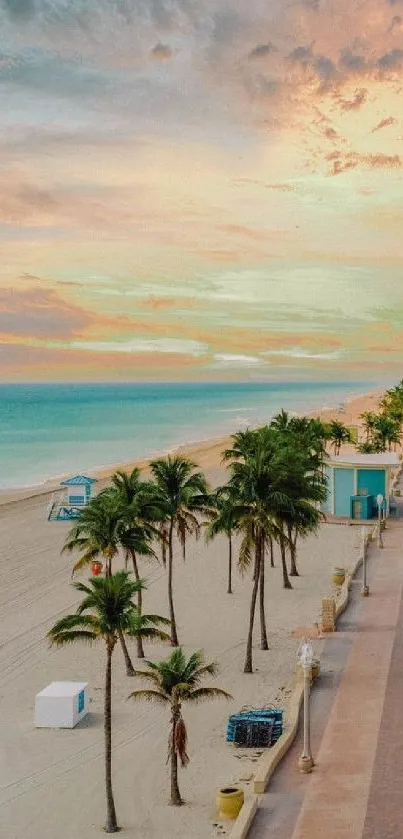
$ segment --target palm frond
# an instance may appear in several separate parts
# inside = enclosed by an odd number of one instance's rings
[[[196,703],[207,701],[218,698],[229,700],[233,699],[232,695],[225,691],[221,689],[212,687],[205,687],[203,688],[198,688],[192,691],[188,694],[187,699],[189,702]]]
[[[69,630],[66,629],[53,637],[49,632],[48,635],[51,646],[61,647],[78,641],[83,641],[91,644],[99,637],[96,633],[86,630],[73,629]]]
[[[139,689],[129,694],[128,699],[140,700],[144,700],[150,702],[155,702],[161,704],[165,704],[170,700],[164,694],[159,692],[155,690],[148,689]]]

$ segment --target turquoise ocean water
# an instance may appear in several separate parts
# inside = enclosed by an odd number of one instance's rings
[[[0,489],[31,486],[60,475],[82,473],[97,467],[143,458],[167,451],[177,445],[215,438],[239,429],[265,422],[282,408],[298,412],[335,404],[375,388],[375,383],[228,383],[207,383],[37,384],[0,385]]]

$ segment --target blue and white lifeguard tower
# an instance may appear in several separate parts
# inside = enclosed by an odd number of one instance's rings
[[[98,480],[84,475],[77,475],[61,482],[63,490],[56,495],[53,496],[49,505],[47,515],[49,521],[59,520],[60,521],[66,521],[78,518],[81,509],[89,503],[93,496],[94,485]]]

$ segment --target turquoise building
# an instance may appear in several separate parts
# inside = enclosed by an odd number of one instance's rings
[[[380,493],[385,499],[387,512],[389,512],[389,501],[391,481],[400,464],[398,456],[394,453],[370,454],[360,454],[343,455],[329,459],[325,466],[325,474],[327,479],[328,491],[327,501],[322,505],[322,511],[338,517],[354,519],[369,519],[377,515],[377,505],[376,498]]]
[[[49,521],[64,521],[79,518],[80,510],[90,502],[93,496],[94,486],[98,480],[84,475],[78,475],[60,482],[64,490],[53,496],[47,510],[47,517]]]

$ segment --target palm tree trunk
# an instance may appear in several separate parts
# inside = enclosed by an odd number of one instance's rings
[[[162,540],[162,544],[161,548],[162,552],[162,557],[161,555],[163,566],[166,567],[167,553],[167,530],[166,528],[163,524],[161,528]]]
[[[174,806],[181,806],[183,803],[178,784],[178,757],[175,748],[175,731],[177,720],[177,714],[175,710],[173,710],[172,715],[171,747],[171,794],[170,803]]]
[[[300,576],[296,565],[296,535],[294,541],[293,536],[293,532],[292,527],[289,523],[287,526],[289,542],[290,558],[290,576]]]
[[[258,550],[260,555],[260,571],[259,578],[260,576],[259,597],[260,619],[260,633],[261,631],[260,649],[264,650],[268,650],[268,643],[265,616],[265,604],[264,600],[265,588],[265,562],[264,539],[260,537]]]
[[[250,606],[249,623],[244,669],[244,673],[253,673],[252,658],[252,651],[253,629],[258,588],[260,573],[259,575],[258,553],[255,559],[255,572]]]
[[[176,622],[174,609],[172,579],[173,575],[173,521],[171,521],[169,530],[168,553],[168,594],[171,628],[171,646],[178,646],[179,644],[177,632]]]
[[[135,574],[136,581],[140,582],[140,577],[138,567],[136,555],[134,549],[131,552],[134,574]],[[140,635],[136,637],[137,651],[137,658],[144,658],[144,651],[142,639]],[[140,588],[137,594],[137,606],[140,616],[142,613],[142,592]]]
[[[283,534],[281,534],[280,539],[280,547],[282,567],[283,577],[283,587],[287,589],[292,589],[292,586],[288,576],[287,566],[286,559],[286,549],[285,538]]]
[[[273,569],[275,567],[274,558],[273,539],[270,535],[269,537],[270,553],[270,564]]]
[[[228,561],[228,584],[227,593],[232,594],[232,542],[231,533],[228,537],[229,548]]]
[[[106,801],[107,809],[105,831],[107,833],[113,833],[118,832],[116,813],[112,785],[112,703],[111,699],[112,669],[112,656],[114,644],[107,643],[107,661],[105,687],[104,729],[105,737],[105,768],[106,790]]]
[[[134,676],[134,670],[132,662],[129,654],[124,636],[122,631],[118,629],[118,635],[125,661],[126,668],[126,672],[127,676]]]

